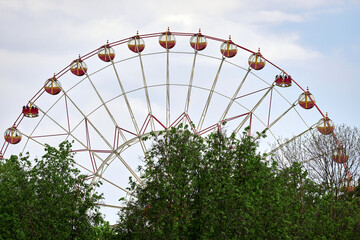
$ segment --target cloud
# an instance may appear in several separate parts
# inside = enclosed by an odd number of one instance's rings
[[[352,2],[353,1],[341,0],[314,0],[308,1],[286,0],[271,0],[257,1],[255,5],[253,1],[247,0],[246,2],[245,0],[247,7],[248,5],[251,9],[251,5],[257,9],[281,9],[285,10],[285,9],[290,11],[295,9],[298,10],[309,10],[319,8],[327,8],[330,6],[343,6],[347,4]]]
[[[305,46],[302,46],[300,42],[300,38],[298,34],[293,33],[287,34],[289,33],[284,33],[268,37],[267,41],[263,42],[262,48],[264,52],[267,56],[271,56],[271,59],[275,61],[281,61],[285,63],[285,61],[296,61],[294,62],[314,60],[324,57],[322,53],[318,51]]]
[[[275,11],[259,11],[258,16],[256,19],[259,23],[262,22],[266,21],[268,23],[273,23],[292,22],[302,22],[305,20],[303,16],[296,14],[291,14],[283,12],[278,10],[273,10]]]

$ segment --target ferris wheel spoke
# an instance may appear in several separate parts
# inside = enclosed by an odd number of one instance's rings
[[[188,92],[187,94],[185,106],[184,113],[187,114],[188,114],[188,112],[190,101],[192,87],[194,74],[196,59],[198,52],[199,51],[195,51],[192,67],[191,72],[188,88]],[[185,122],[185,117],[184,119],[184,124]]]
[[[143,65],[141,53],[139,51],[139,58],[141,69],[142,76],[143,80],[144,89],[145,91],[145,95],[147,103],[148,111],[148,115],[152,115],[152,111],[150,101],[148,90],[148,88],[146,80],[145,73]],[[151,128],[153,132],[155,129],[155,127],[153,119],[151,118],[150,122],[151,124]]]
[[[323,153],[321,154],[316,156],[308,159],[306,160],[301,161],[300,163],[303,164],[307,163],[314,160],[318,160],[319,158],[327,156],[327,153]]]
[[[118,125],[116,121],[111,113],[108,108],[106,104],[101,96],[95,86],[90,78],[90,77],[86,72],[86,76],[91,84],[96,93],[100,100],[102,104],[106,110],[109,116],[113,122],[116,128]],[[124,141],[126,142],[127,141],[125,136],[121,130],[119,130],[121,136],[123,140]]]
[[[81,164],[77,162],[75,162],[75,166],[76,165],[81,168],[85,170],[87,172],[91,174],[89,175],[93,175],[95,173],[89,169]]]
[[[120,153],[127,147],[140,141],[141,142],[139,137],[135,137],[131,139],[124,143],[116,149],[114,149],[110,155],[101,163],[96,172],[95,175],[101,177],[105,173],[106,169],[110,164],[111,163],[109,163],[114,155],[120,160],[120,161],[127,169],[136,179],[139,183],[143,185],[143,184],[140,178],[133,170],[128,164],[121,156]],[[150,134],[145,134],[142,136],[146,136]]]
[[[135,137],[131,139],[117,147],[114,151],[118,152],[119,154],[126,150],[127,148],[136,143],[140,140],[139,139],[138,137]],[[102,162],[98,169],[96,174],[98,175],[102,175],[106,170],[106,169],[111,163],[112,159],[114,155],[112,152],[103,162]]]
[[[167,49],[167,53],[166,72],[166,127],[167,129],[170,125],[170,90],[169,73],[169,49]]]
[[[147,150],[145,145],[142,139],[141,138],[141,133],[135,134],[128,131],[124,129],[122,129],[126,132],[130,133],[135,136],[137,136],[138,139],[139,137],[139,141],[141,145],[142,150],[145,156],[147,151]],[[120,137],[116,136],[116,132],[115,131],[114,144],[114,149],[118,149],[119,147],[119,143],[118,138]]]
[[[57,99],[48,109],[46,112],[42,110],[41,111],[42,113],[47,115],[48,116],[46,113],[50,111],[62,98],[62,97],[66,95],[63,95]],[[30,136],[33,135],[34,132],[38,127],[43,120],[45,116],[43,115],[37,124],[32,131],[30,135]],[[39,109],[40,109],[40,107],[34,103],[32,104]],[[64,129],[60,124],[59,124],[62,129]],[[66,100],[66,97],[65,98]]]
[[[44,147],[46,147],[46,145],[45,144],[40,142],[41,141],[38,141],[32,137],[28,135],[24,134],[26,133],[21,132],[21,134],[25,136],[28,140],[31,140],[40,145]]]
[[[43,113],[43,115],[35,126],[34,128],[29,135],[31,137],[32,137],[34,133],[41,123],[45,117],[46,116],[50,119],[57,125],[62,129],[65,131],[63,132],[69,133],[63,126],[48,115],[47,112],[49,112],[62,97],[60,97],[46,112],[44,111],[38,106],[34,103],[33,104],[39,111]],[[24,152],[27,146],[29,139],[30,138],[28,138],[24,145],[22,152]]]
[[[144,185],[140,178],[127,163],[120,155],[119,153],[115,151],[114,153],[121,162],[129,171],[136,179],[143,187]]]
[[[123,207],[122,206],[112,205],[101,203],[96,203],[96,205],[104,207],[114,208],[118,209],[122,209]]]
[[[83,120],[81,120],[79,124],[72,130],[72,132],[79,126],[81,122],[87,119],[87,121],[92,127],[96,132],[108,146],[111,149],[113,149],[112,145],[108,142],[108,141],[95,126],[90,119],[88,119],[85,115],[75,103],[67,94],[68,93],[64,92],[64,96],[65,94],[68,100],[69,99],[74,106],[80,113],[83,117]]]
[[[197,129],[198,133],[201,129],[206,116],[208,109],[209,106],[211,101],[218,78],[225,59],[225,57],[222,58],[222,59],[219,67],[211,89],[206,103],[201,116],[199,122]]]
[[[71,129],[70,123],[70,120],[68,108],[67,98],[65,94],[64,100],[65,99],[66,112],[67,116],[68,130],[69,133]]]
[[[130,173],[140,184],[144,186],[140,178],[128,164],[120,155],[120,153],[115,150],[114,150],[112,154],[111,154],[102,162],[100,166],[94,174],[94,175],[107,181],[109,180],[104,179],[103,175],[105,172],[107,168],[111,163],[108,162],[111,161],[113,155],[115,160],[117,157],[120,161]],[[113,184],[112,182],[111,184]],[[94,183],[94,180],[93,181]]]
[[[115,187],[128,194],[132,195],[132,193],[128,191],[128,190],[124,188],[119,186],[119,185],[116,184],[104,177],[100,175],[94,175],[97,177],[105,181]],[[95,179],[94,177],[93,179]]]
[[[147,149],[144,142],[143,141],[139,136],[139,139],[140,145],[144,154],[144,156],[146,156],[147,150]]]
[[[309,128],[301,133],[295,136],[289,140],[284,143],[279,145],[279,146],[274,149],[270,151],[270,153],[274,153],[275,152],[279,149],[280,149],[284,146],[288,144],[304,134],[309,131],[316,127],[317,123],[314,124]]]
[[[118,73],[114,63],[113,60],[111,62],[114,69],[115,74],[117,78],[121,91],[127,106],[129,113],[135,129],[136,133],[139,134],[139,128],[136,120],[131,107],[129,101],[127,97],[127,95],[122,84]]]
[[[270,100],[269,106],[268,117],[267,126],[269,126],[270,122],[271,113],[271,109],[273,96],[273,88],[271,89]]]
[[[83,146],[86,150],[95,155],[100,161],[105,161],[100,157],[96,154],[96,153],[92,151],[90,147],[85,144],[74,135],[70,132],[68,131],[59,123],[53,118],[47,114],[48,113],[44,111],[39,107],[37,105],[38,110],[43,113],[43,117],[42,118],[46,117],[48,118],[63,130],[65,133],[61,135],[67,135],[67,139],[70,136],[78,143]],[[33,135],[34,131],[33,131],[27,140],[27,143],[30,138],[32,139],[36,137],[34,136]],[[47,136],[41,136],[44,137],[49,137]],[[59,135],[61,134],[56,134]],[[38,124],[39,126],[39,123]]]
[[[269,93],[274,86],[272,85],[266,92],[262,97],[255,105],[250,112],[238,126],[234,131],[235,134],[237,134],[249,118],[254,112],[262,102]]]
[[[251,68],[248,68],[248,69],[243,79],[236,90],[228,105],[219,121],[219,122],[224,120],[227,114],[236,98],[246,79],[251,70]]]
[[[285,111],[277,118],[272,122],[269,124],[268,125],[269,130],[271,127],[272,127],[282,118],[292,109],[296,106],[296,102],[298,101],[294,102],[294,104],[293,104]]]
[[[276,92],[278,94],[290,105],[294,105],[294,107],[298,104],[298,101],[297,100],[292,104],[291,103],[287,98],[286,99],[284,95],[283,97],[283,93],[282,95],[275,87],[274,89]],[[295,111],[297,115],[302,121],[307,128],[311,127],[309,126],[301,115],[296,108],[292,108],[295,110]]]
[[[116,157],[120,156],[120,154],[133,145],[139,142],[140,144],[144,144],[142,140],[140,139],[143,137],[150,135],[150,132],[140,135],[142,136],[140,137],[135,137],[122,144],[115,149],[112,154],[109,155],[101,164],[97,170],[96,175],[102,176],[102,174],[106,171],[107,167],[109,167],[111,163]],[[135,174],[135,175],[132,175],[136,178],[139,179],[133,171],[131,170],[130,166],[128,166],[126,162],[124,163],[125,167],[127,167],[130,172]],[[141,145],[141,147],[144,147],[143,151],[147,152],[146,151],[146,147]],[[121,158],[122,159],[118,158],[122,161],[124,161],[126,161]],[[155,131],[156,134],[159,131]]]
[[[27,140],[31,140],[36,143],[40,145],[45,148],[46,146],[46,144],[42,143],[41,142],[36,140],[35,138],[34,140],[34,137],[29,136],[23,133],[22,133],[26,138],[27,136]],[[95,172],[93,171],[92,171],[82,165],[77,162],[75,162],[75,166],[76,165],[88,172],[93,174]]]
[[[236,100],[240,97],[237,97],[234,102],[234,104],[236,104],[240,106],[246,110],[248,112],[245,114],[252,113],[249,111],[252,111],[245,106],[237,101]],[[198,89],[206,91],[210,91],[210,89],[208,88],[197,86],[198,85],[194,85],[191,87]],[[231,101],[231,98],[221,93],[214,90],[214,93]],[[266,128],[267,125],[255,114],[252,115]],[[269,133],[271,134],[274,139],[276,139],[276,137],[274,133],[269,128]],[[188,116],[189,115],[185,114],[186,118],[187,118],[188,122],[192,122],[189,118],[188,120]],[[184,85],[178,84],[174,84],[173,85],[178,86],[182,86]],[[265,90],[271,88],[270,86],[269,88],[265,88]],[[234,117],[232,117],[228,119],[232,119]],[[194,128],[194,132],[198,132],[195,130]],[[290,103],[288,100],[287,102],[290,104]],[[308,127],[307,124],[306,126]],[[245,115],[244,113],[243,115]],[[226,120],[225,118],[224,120]],[[296,112],[296,109],[295,110]]]

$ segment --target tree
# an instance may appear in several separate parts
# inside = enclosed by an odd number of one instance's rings
[[[81,175],[79,170],[75,168],[73,155],[70,151],[71,145],[69,142],[64,142],[59,145],[59,149],[47,145],[45,149],[46,153],[41,159],[35,158],[33,162],[29,160],[29,155],[23,156],[12,156],[8,159],[0,163],[0,239],[94,239],[95,233],[94,226],[98,225],[103,222],[100,212],[95,204],[101,199],[100,195],[92,193],[94,187],[84,181],[85,176]]]
[[[283,167],[286,167],[295,162],[301,163],[308,172],[311,179],[326,186],[336,192],[336,194],[344,190],[344,187],[347,187],[348,174],[349,172],[353,180],[351,184],[355,184],[360,176],[360,132],[358,128],[354,127],[350,127],[343,124],[335,127],[335,132],[338,142],[342,144],[349,158],[345,165],[337,163],[332,160],[332,152],[336,149],[337,145],[335,138],[331,135],[323,135],[316,131],[312,131],[298,138],[276,151],[274,155],[275,160]],[[286,138],[283,142],[287,142]]]
[[[124,200],[126,205],[120,212],[120,219],[116,229],[118,239],[358,239],[360,235],[359,221],[360,213],[358,200],[350,195],[344,195],[335,199],[333,192],[309,178],[302,165],[295,162],[286,168],[278,169],[276,161],[268,162],[265,155],[257,154],[257,143],[253,142],[253,138],[245,134],[239,140],[233,135],[228,137],[218,131],[204,138],[180,126],[152,135],[153,145],[146,155],[145,166],[140,168],[142,184],[130,178],[130,191],[133,197],[128,201]]]
[[[313,237],[307,237],[308,239],[316,236],[324,236],[328,239],[356,239],[360,238],[360,223],[359,219],[360,193],[359,185],[352,189],[356,184],[355,178],[360,180],[359,176],[360,164],[360,133],[358,128],[344,125],[338,125],[335,129],[337,141],[342,143],[349,157],[345,165],[340,164],[332,160],[332,155],[337,146],[337,142],[333,136],[325,136],[316,131],[310,132],[285,145],[276,152],[273,157],[278,162],[282,172],[287,171],[290,165],[299,164],[308,174],[308,178],[315,184],[314,187],[318,189],[314,193],[314,200],[305,204],[304,209],[310,213],[309,217],[306,217],[307,221],[316,221],[311,223],[305,228],[307,232],[313,232]],[[305,192],[299,194],[303,197],[309,197],[306,187],[302,187]],[[349,173],[352,179],[351,182],[352,186],[349,189],[348,182]],[[286,138],[283,142],[288,142]]]
[[[255,216],[262,202],[253,203],[254,199],[263,192],[267,180],[273,174],[266,162],[262,161],[264,157],[255,153],[256,146],[246,134],[242,140],[235,139],[235,134],[228,138],[219,132],[210,134],[206,139],[180,127],[170,129],[152,137],[155,141],[154,146],[147,152],[145,168],[139,169],[143,172],[142,179],[145,187],[130,179],[130,189],[134,196],[121,213],[118,228],[119,235],[125,239],[230,239],[236,236],[251,236],[251,231],[259,227]]]
[[[235,135],[227,137],[219,132],[211,134],[204,138],[186,129],[179,127],[162,132],[158,135],[153,134],[154,144],[146,156],[145,168],[140,168],[143,173],[142,178],[144,186],[130,179],[130,190],[133,194],[133,198],[121,212],[118,227],[119,238],[128,239],[234,239],[238,237],[242,239],[278,234],[276,227],[272,227],[274,212],[270,210],[275,206],[270,204],[267,198],[273,195],[270,191],[275,172],[275,165],[269,167],[264,156],[256,153],[257,144],[252,141],[251,137],[244,135],[242,140],[235,139]],[[263,210],[266,205],[268,210]]]

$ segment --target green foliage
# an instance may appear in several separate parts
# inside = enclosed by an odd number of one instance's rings
[[[104,224],[100,226],[97,226],[93,229],[95,229],[95,238],[93,239],[100,240],[105,240],[116,239],[116,233],[114,229],[112,229],[109,223],[110,222],[104,222]]]
[[[146,155],[145,167],[141,168],[143,185],[131,179],[129,190],[133,193],[133,197],[120,212],[120,220],[116,230],[118,239],[360,239],[359,219],[359,207],[357,198],[346,194],[338,198],[328,189],[316,184],[307,177],[300,164],[294,163],[291,167],[281,170],[277,168],[276,162],[269,163],[264,155],[257,153],[257,144],[245,133],[241,140],[235,138],[235,134],[228,137],[218,132],[203,138],[180,126],[150,136],[155,142]]]
[[[11,156],[10,159],[0,162],[0,239],[94,239],[95,235],[95,231],[93,226],[99,225],[103,220],[95,204],[101,199],[100,195],[92,194],[93,187],[84,181],[85,176],[81,175],[79,171],[74,166],[73,154],[69,153],[71,144],[67,142],[60,144],[59,149],[48,146],[45,147],[46,154],[40,159],[37,158],[31,162],[28,154],[25,156]]]

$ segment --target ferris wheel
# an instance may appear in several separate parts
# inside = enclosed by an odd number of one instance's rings
[[[278,143],[276,150],[307,132],[316,129],[323,134],[332,136],[337,142],[333,156],[334,161],[345,166],[348,158],[345,150],[334,134],[334,124],[328,116],[321,111],[309,89],[304,88],[289,74],[263,56],[260,50],[252,51],[228,39],[222,39],[197,33],[171,32],[168,28],[165,32],[137,35],[113,42],[109,42],[90,52],[78,57],[39,86],[39,91],[24,106],[19,108],[20,114],[13,124],[5,131],[3,144],[0,149],[0,159],[9,154],[21,151],[41,152],[46,143],[54,146],[65,140],[74,141],[73,146],[77,166],[88,176],[87,180],[93,182],[102,181],[103,185],[96,190],[104,194],[105,200],[99,204],[106,214],[116,214],[120,207],[118,199],[122,197],[128,197],[132,194],[126,189],[130,175],[141,184],[141,178],[136,166],[143,164],[144,156],[151,143],[142,139],[153,131],[157,132],[180,124],[188,124],[194,132],[201,135],[217,130],[241,134],[247,126],[248,134],[253,135],[266,129],[269,141]],[[290,140],[281,144],[277,141],[279,136],[288,136]],[[269,151],[264,144],[259,147],[264,151]]]

